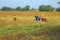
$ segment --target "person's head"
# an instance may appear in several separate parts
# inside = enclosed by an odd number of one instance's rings
[[[37,17],[39,16],[34,16]]]

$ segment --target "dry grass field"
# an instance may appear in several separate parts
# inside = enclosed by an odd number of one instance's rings
[[[28,24],[29,23],[33,23],[35,21],[35,17],[36,15],[42,17],[47,18],[48,22],[51,23],[56,24],[56,25],[60,23],[60,12],[37,12],[31,11],[33,12],[27,11],[29,12],[23,11],[25,12],[21,12],[15,11],[17,12],[13,11],[9,12],[5,11],[6,12],[0,12],[0,24],[12,24],[17,23],[15,24],[23,23]],[[18,20],[14,21],[14,19],[15,18]]]
[[[56,31],[54,31],[55,29],[59,31],[58,28],[54,27],[60,25],[60,12],[37,12],[37,11],[25,11],[23,12],[23,11],[20,12],[20,11],[0,11],[0,40],[58,40],[60,36],[56,34],[59,34],[60,32],[58,32],[55,34]],[[35,16],[43,17],[43,18],[47,18],[48,22],[41,22],[39,21],[37,22],[35,21]],[[13,19],[16,18],[16,20]],[[51,30],[53,30],[52,32]],[[56,37],[54,38],[54,37]],[[54,29],[54,30],[53,30]],[[50,34],[49,33],[50,33]],[[57,38],[56,38],[57,37]],[[58,38],[58,39],[57,39]]]

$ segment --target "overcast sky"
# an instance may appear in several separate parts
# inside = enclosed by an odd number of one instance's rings
[[[12,8],[16,8],[18,6],[22,7],[22,8],[26,5],[30,5],[31,8],[38,8],[40,4],[41,6],[42,4],[47,5],[52,5],[54,7],[60,7],[60,5],[57,4],[58,1],[60,1],[60,0],[4,0],[0,0],[0,8],[4,7],[2,6],[7,6]]]

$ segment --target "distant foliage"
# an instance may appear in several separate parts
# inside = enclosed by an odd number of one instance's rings
[[[60,2],[57,3],[60,4]]]
[[[57,10],[55,11],[60,11],[60,7],[59,7],[55,9]]]
[[[28,5],[26,5],[26,6],[22,8],[19,6],[15,8],[7,7],[2,7],[0,10],[1,11],[60,11],[60,7],[56,8],[55,8],[50,5],[40,5],[38,9],[32,8],[30,10],[30,6]],[[57,3],[60,4],[60,2]]]
[[[24,7],[23,10],[23,11],[27,11],[30,10],[30,6],[28,5]]]
[[[39,7],[39,11],[53,11],[55,9],[50,5],[40,5]]]
[[[9,7],[2,7],[1,10],[4,11],[10,11],[13,10]]]
[[[18,11],[22,11],[23,9],[20,7],[18,7],[14,10]]]

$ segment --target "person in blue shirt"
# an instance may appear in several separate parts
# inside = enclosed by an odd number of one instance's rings
[[[39,21],[39,16],[35,16],[35,20],[38,21]]]

